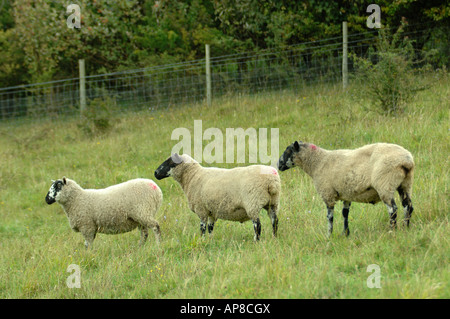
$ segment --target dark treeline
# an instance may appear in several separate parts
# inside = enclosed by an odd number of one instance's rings
[[[67,0],[0,0],[0,87],[70,78],[78,75],[78,59],[85,58],[87,67],[87,74],[97,74],[204,58],[204,43],[210,44],[213,57],[245,51],[257,51],[269,48],[281,48],[294,44],[341,36],[341,22],[347,20],[350,34],[366,32],[367,8],[371,1],[350,0],[330,1],[309,0],[305,1],[261,0],[110,0],[70,1],[81,7],[81,29],[69,29],[65,23],[69,15],[66,11]],[[436,0],[412,1],[382,1],[376,1],[382,10],[381,25],[397,28],[402,22],[407,23],[418,30],[425,30],[422,38],[439,37],[448,47],[448,34],[439,32],[439,27],[449,25],[450,7],[447,1]]]

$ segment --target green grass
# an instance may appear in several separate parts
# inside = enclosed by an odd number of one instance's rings
[[[0,124],[0,298],[446,298],[450,298],[449,239],[449,111],[450,81],[445,76],[428,90],[420,92],[405,113],[394,118],[380,114],[364,100],[358,100],[334,86],[308,88],[301,92],[289,91],[248,96],[231,96],[215,100],[212,109],[202,105],[191,105],[148,113],[144,112],[122,115],[108,134],[88,138],[77,126],[78,120],[32,123]],[[57,204],[49,206],[43,201],[52,180],[64,176],[74,179],[86,188],[101,188],[137,177],[153,178],[153,172],[167,157],[176,141],[169,140],[176,127],[187,127],[193,135],[194,119],[202,119],[203,129],[218,127],[224,134],[227,127],[280,128],[280,153],[295,140],[309,141],[328,149],[355,148],[371,142],[388,142],[401,144],[415,155],[416,169],[413,197],[414,210],[410,230],[403,227],[400,212],[398,229],[390,232],[388,214],[384,205],[353,204],[350,211],[350,238],[340,236],[343,225],[340,203],[335,209],[335,234],[327,239],[326,207],[315,192],[311,178],[297,168],[281,173],[282,191],[278,239],[272,238],[269,218],[262,212],[262,240],[258,243],[253,243],[253,225],[249,222],[241,224],[220,220],[216,223],[213,236],[199,237],[199,218],[189,210],[182,189],[170,178],[158,182],[164,194],[163,206],[158,214],[163,240],[158,248],[151,232],[146,246],[140,247],[138,230],[120,235],[97,234],[93,250],[85,251],[81,234],[73,232],[61,207]],[[69,289],[66,285],[70,263],[81,266],[81,289]],[[368,276],[367,267],[372,264],[380,265],[381,289],[366,286]],[[232,167],[232,164],[214,164],[221,167]]]

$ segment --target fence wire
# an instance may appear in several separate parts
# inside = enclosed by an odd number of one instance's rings
[[[288,89],[301,90],[304,86],[316,83],[339,82],[342,78],[342,37],[326,39],[294,45],[277,50],[266,50],[256,53],[246,53],[212,57],[210,61],[211,65],[212,95],[213,99],[224,95],[242,93],[247,94]],[[98,75],[86,76],[86,97],[89,104],[102,99],[112,102],[111,108],[116,112],[120,112],[146,109],[150,111],[171,106],[206,101],[205,59],[191,61]],[[4,88],[0,88],[0,122],[18,118],[31,119],[52,117],[57,118],[79,114],[80,102],[80,80],[76,78]],[[348,36],[348,52],[360,56],[367,56],[368,49],[376,43],[376,32],[368,32]],[[423,31],[416,31],[408,34],[412,38]],[[348,70],[352,73],[353,65],[349,58]]]

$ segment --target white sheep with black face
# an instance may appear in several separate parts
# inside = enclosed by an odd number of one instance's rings
[[[349,235],[348,222],[348,215],[351,202],[370,203],[374,204],[382,200],[387,206],[392,227],[396,226],[397,208],[393,195],[398,192],[401,198],[405,216],[405,223],[408,227],[413,209],[411,197],[415,163],[411,153],[397,144],[377,143],[368,145],[352,150],[326,150],[313,144],[296,141],[286,148],[278,163],[279,171],[284,171],[295,166],[299,166],[313,179],[315,187],[325,203],[327,207],[328,226],[330,236],[333,229],[333,215],[335,203],[339,200],[343,200],[344,234]]]
[[[188,200],[190,209],[199,216],[202,236],[206,230],[206,225],[208,221],[208,233],[212,232],[216,220],[220,219],[243,222],[252,220],[255,234],[254,239],[259,241],[261,230],[261,226],[259,218],[260,211],[264,208],[268,213],[272,221],[273,235],[276,236],[278,225],[277,210],[278,212],[281,187],[280,179],[276,169],[272,167],[263,165],[254,165],[229,169],[209,167],[203,167],[196,161],[186,154],[180,155],[174,154],[165,161],[155,170],[155,177],[159,180],[171,176],[180,184]]]
[[[83,233],[86,249],[91,245],[97,233],[114,234],[129,232],[137,227],[141,230],[141,244],[144,244],[148,236],[148,228],[152,228],[159,243],[160,239],[160,230],[159,225],[155,218],[156,214],[162,203],[162,192],[155,182],[149,179],[135,179],[103,189],[84,189],[72,180],[64,177],[53,182],[45,199],[48,205],[58,202],[63,208],[67,216],[72,230]]]

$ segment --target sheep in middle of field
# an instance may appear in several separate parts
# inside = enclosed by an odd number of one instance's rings
[[[114,234],[129,232],[137,227],[141,230],[141,244],[144,244],[148,236],[148,228],[152,228],[159,243],[160,239],[160,230],[158,222],[154,218],[162,203],[162,192],[155,182],[149,179],[135,179],[103,189],[84,189],[72,180],[64,177],[53,182],[45,199],[48,205],[58,202],[63,208],[69,220],[69,224],[74,231],[81,232],[85,239],[86,249],[91,245],[97,233]]]
[[[382,200],[387,207],[390,217],[391,226],[396,227],[397,207],[394,200],[395,191],[398,191],[401,198],[405,216],[405,223],[408,227],[413,209],[411,197],[414,169],[415,165],[411,153],[397,144],[379,143],[371,144],[352,150],[340,150],[328,151],[313,144],[296,141],[286,148],[278,163],[279,170],[284,171],[295,166],[301,167],[306,173],[312,177],[317,191],[321,196],[327,207],[327,213],[329,232],[330,236],[333,229],[333,215],[335,202],[341,199],[345,204],[342,212],[344,219],[344,234],[349,235],[348,222],[348,215],[351,201],[374,204]]]
[[[272,221],[273,235],[276,236],[278,224],[277,213],[281,189],[280,179],[277,170],[271,166],[257,165],[228,169],[203,167],[196,161],[186,154],[180,155],[174,154],[165,161],[155,170],[155,177],[159,180],[171,176],[180,184],[188,200],[190,209],[199,216],[201,234],[204,235],[208,220],[208,233],[212,232],[216,219],[222,219],[241,222],[252,220],[255,234],[254,239],[259,241],[261,230],[261,226],[259,218],[259,214],[262,208],[267,211]]]

